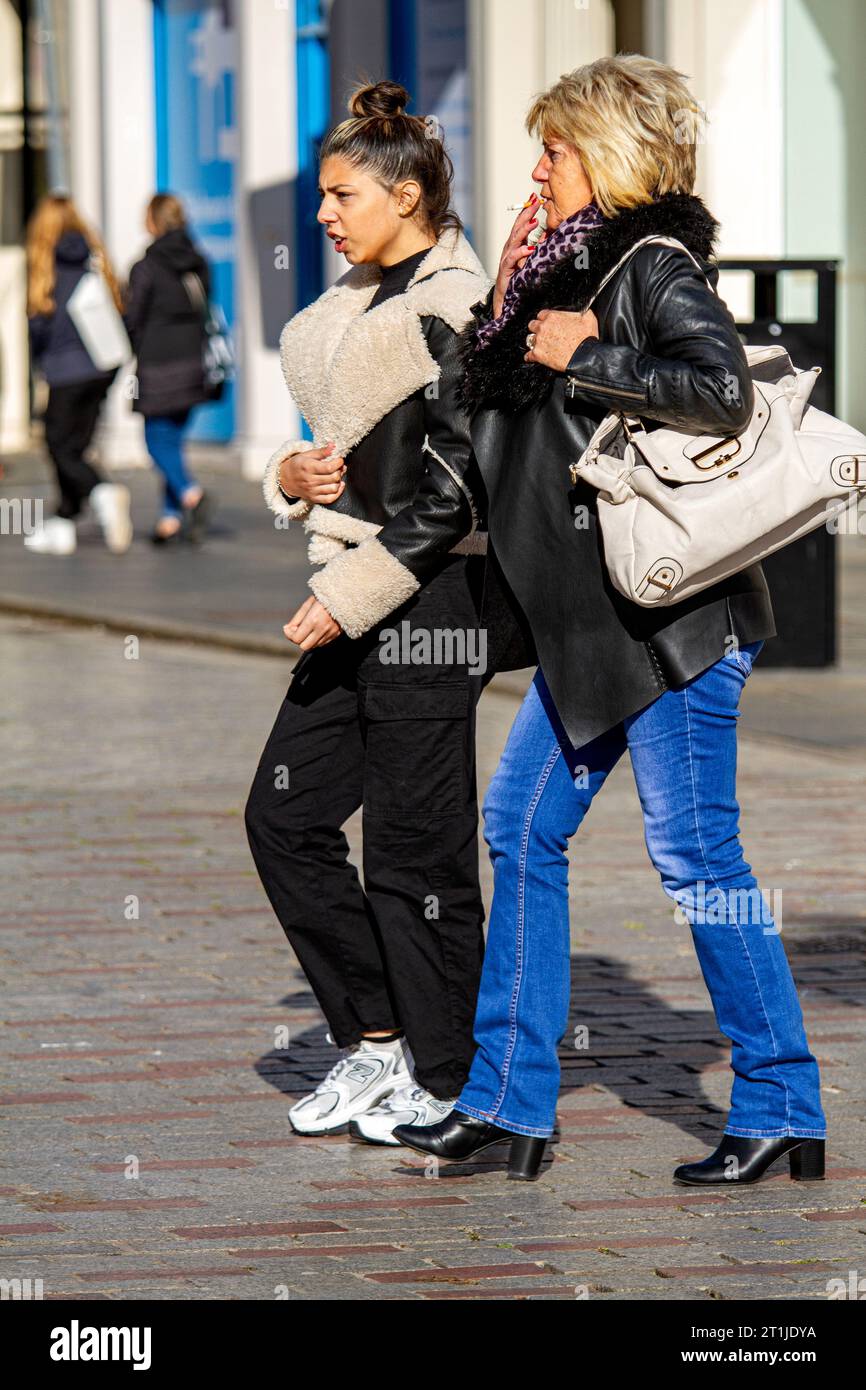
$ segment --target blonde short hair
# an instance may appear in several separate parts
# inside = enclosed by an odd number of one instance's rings
[[[687,88],[685,76],[669,66],[636,53],[601,58],[563,75],[554,86],[534,99],[525,121],[528,132],[546,142],[555,137],[576,148],[599,207],[605,216],[613,216],[619,210],[638,206],[668,192],[692,193],[696,174],[696,147],[705,113]]]

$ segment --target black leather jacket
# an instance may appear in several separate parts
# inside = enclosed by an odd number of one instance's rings
[[[381,526],[376,539],[424,584],[437,573],[454,545],[477,529],[479,484],[466,413],[455,401],[461,373],[458,334],[439,318],[425,315],[418,320],[431,355],[440,367],[436,392],[420,387],[382,418],[346,457],[345,490],[327,510]]]
[[[471,437],[487,493],[489,535],[494,555],[485,613],[498,615],[505,600],[516,623],[528,626],[535,641],[520,648],[512,664],[530,664],[537,656],[569,738],[576,748],[714,663],[732,646],[770,637],[776,632],[767,585],[759,563],[665,610],[647,609],[624,598],[611,585],[604,562],[595,488],[584,482],[572,485],[567,466],[581,455],[601,418],[615,410],[641,417],[648,429],[663,424],[719,434],[740,430],[751,416],[753,390],[746,357],[732,316],[682,250],[657,244],[641,247],[592,304],[600,335],[579,345],[564,373],[523,362],[528,321],[542,308],[581,309],[622,252],[651,231],[675,236],[699,258],[714,283],[719,273],[709,262],[717,225],[698,197],[672,194],[609,219],[587,237],[588,265],[580,270],[570,258],[554,266],[522,300],[516,316],[498,331],[489,347],[476,351],[473,326],[462,335],[461,356],[466,370],[460,396],[472,414]],[[492,292],[472,310],[478,323],[492,315]]]
[[[325,566],[310,578],[310,587],[351,638],[368,632],[450,564],[452,555],[478,552],[480,515],[475,496],[482,490],[474,460],[468,417],[457,400],[461,376],[459,331],[471,318],[470,305],[490,283],[465,237],[444,234],[431,250],[402,264],[404,283],[390,283],[390,294],[380,297],[381,268],[357,266],[311,307],[310,317],[287,325],[281,345],[286,383],[313,429],[317,446],[332,438],[340,447],[343,424],[352,447],[343,447],[346,487],[334,504],[311,506],[286,497],[278,487],[279,450],[267,466],[264,487],[271,509],[305,519],[311,561]],[[307,373],[304,357],[317,351],[330,360]],[[285,452],[304,443],[288,441]]]

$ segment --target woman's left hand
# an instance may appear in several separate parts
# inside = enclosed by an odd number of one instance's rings
[[[315,596],[311,596],[297,611],[283,629],[285,636],[304,651],[324,645],[341,635],[342,629],[329,612]]]
[[[598,337],[598,320],[591,309],[581,313],[571,311],[549,310],[541,310],[538,317],[529,321],[528,330],[535,334],[535,346],[524,354],[524,361],[541,364],[561,372],[565,371],[575,351],[587,337]]]

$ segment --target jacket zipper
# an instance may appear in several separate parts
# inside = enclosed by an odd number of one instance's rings
[[[644,645],[650,657],[656,679],[662,691],[669,688],[668,684],[659,664],[656,653],[650,640],[645,640]]]
[[[592,392],[599,392],[628,397],[644,401],[646,397],[644,392],[640,392],[583,381],[569,374],[568,379],[568,394],[573,399],[575,392],[575,387],[583,388]]]
[[[422,450],[430,453],[446,470],[464,494],[469,506],[472,522],[469,535],[473,534],[479,527],[479,517],[471,493],[463,480],[452,466],[445,461],[429,444],[429,435],[425,435]]]

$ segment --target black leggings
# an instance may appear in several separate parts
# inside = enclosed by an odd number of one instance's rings
[[[483,907],[478,880],[477,809],[474,748],[475,708],[483,677],[469,675],[468,664],[383,664],[378,640],[341,638],[302,657],[261,757],[245,811],[249,843],[265,890],[325,1015],[334,1040],[341,1048],[358,1042],[364,1033],[402,1028],[414,1057],[416,1080],[440,1099],[456,1097],[466,1080],[474,1051],[472,1029],[483,954]],[[378,626],[397,628],[408,617],[412,629],[478,627],[460,557],[409,603]],[[343,824],[362,806],[364,888],[348,856]]]
[[[70,519],[77,517],[91,491],[102,479],[99,473],[84,457],[94,433],[102,403],[114,378],[114,372],[84,381],[50,387],[44,417],[45,443],[56,471],[60,495],[57,515]]]

